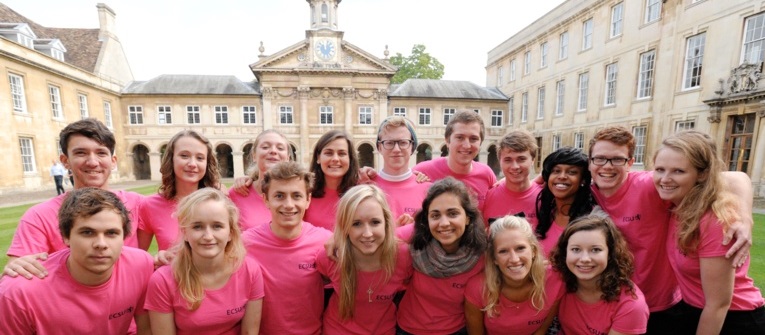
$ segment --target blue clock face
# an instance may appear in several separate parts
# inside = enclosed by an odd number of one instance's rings
[[[317,41],[316,46],[315,44],[316,53],[319,57],[325,60],[329,60],[335,56],[335,48],[334,43],[330,40],[325,39]]]

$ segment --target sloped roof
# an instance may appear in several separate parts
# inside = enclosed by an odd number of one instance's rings
[[[188,94],[223,95],[261,95],[259,83],[255,82],[243,82],[234,76],[226,75],[161,75],[147,81],[136,81],[132,82],[123,90],[122,94],[175,94],[184,95]]]
[[[58,38],[67,50],[65,54],[65,62],[83,69],[90,72],[94,72],[96,64],[102,44],[99,40],[99,29],[59,28],[51,28],[42,26],[27,18],[19,14],[4,4],[0,2],[0,22],[7,23],[27,23],[38,38],[45,39],[49,39]]]
[[[391,85],[390,90],[389,97],[433,98],[466,99],[509,100],[502,92],[495,88],[490,88],[482,87],[468,81],[457,81],[426,79],[408,79],[404,83],[397,85]]]

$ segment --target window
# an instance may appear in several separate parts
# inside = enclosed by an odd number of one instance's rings
[[[552,136],[552,151],[554,151],[558,150],[561,146],[561,136],[560,134],[556,134]]]
[[[419,108],[419,124],[422,125],[430,125],[431,121],[431,109],[429,108]]]
[[[688,120],[684,121],[677,121],[676,123],[675,132],[679,132],[685,130],[693,130],[695,127],[695,121],[691,120]]]
[[[622,35],[623,11],[623,2],[617,4],[612,7],[611,15],[610,36],[612,38]]]
[[[549,49],[549,45],[546,41],[540,45],[540,51],[541,55],[540,60],[540,68],[548,67],[547,66],[547,57]]]
[[[605,79],[606,83],[605,88],[605,95],[604,106],[610,106],[615,104],[616,83],[618,67],[617,69],[617,63],[613,63],[606,66],[606,75]]]
[[[509,111],[508,116],[508,124],[512,124],[513,123],[514,115],[514,97],[510,97],[508,104]]]
[[[587,50],[591,48],[593,43],[593,19],[589,19],[585,21],[584,20],[582,29],[583,31],[582,46],[582,50]]]
[[[228,107],[226,106],[214,106],[215,123],[218,124],[228,124]]]
[[[58,49],[53,48],[52,50],[51,48],[51,55],[52,57],[61,61],[64,61],[64,52]]]
[[[142,106],[130,106],[128,107],[129,115],[129,123],[133,125],[141,124],[145,123],[143,121],[143,113]]]
[[[51,85],[49,85],[49,89],[50,101],[51,105],[52,117],[56,119],[62,119],[63,117],[61,104],[60,91],[59,87]]]
[[[187,114],[187,123],[190,124],[197,124],[201,123],[200,116],[200,106],[186,106]]]
[[[331,106],[320,106],[320,115],[319,113],[320,120],[320,124],[333,124],[333,107]]]
[[[453,117],[455,113],[455,109],[453,108],[445,108],[443,111],[443,124],[445,125],[449,124],[448,123],[452,116]]]
[[[282,124],[293,124],[293,110],[292,106],[280,106],[279,112],[280,122]]]
[[[504,68],[501,66],[498,67],[497,78],[497,82],[496,86],[500,86],[503,84],[504,76]]]
[[[662,2],[661,0],[646,0],[645,23],[649,23],[658,20],[660,17]]]
[[[524,92],[522,95],[522,101],[521,118],[521,122],[527,122],[528,110],[528,92]]]
[[[31,138],[20,137],[19,140],[21,155],[23,171],[25,173],[32,173],[36,172],[36,168],[34,156],[33,141]]]
[[[634,156],[635,160],[635,164],[644,164],[646,141],[647,126],[638,126],[633,128],[632,132],[635,140],[635,151]]]
[[[514,81],[516,78],[516,60],[514,59],[510,61],[509,78],[510,81]]]
[[[585,111],[587,108],[588,96],[588,92],[589,74],[590,73],[587,72],[579,74],[579,79],[578,102],[578,111]]]
[[[321,18],[322,22],[328,22],[328,8],[327,4],[322,4],[321,9]]]
[[[480,114],[480,109],[473,109],[473,110],[476,114]]]
[[[363,106],[359,107],[359,124],[367,125],[371,125],[372,123],[372,107],[370,106]]]
[[[538,98],[537,119],[543,119],[544,117],[545,92],[545,87],[543,86],[538,88]]]
[[[574,134],[574,147],[578,149],[583,150],[584,148],[584,135],[582,132],[578,132]]]
[[[638,99],[651,97],[652,93],[652,86],[654,73],[655,55],[655,50],[651,50],[640,55],[640,70],[638,81],[638,88],[637,97]]]
[[[88,118],[89,114],[87,96],[83,94],[78,94],[78,102],[80,111],[81,119],[83,119]]]
[[[256,107],[254,106],[242,106],[242,119],[244,124],[257,124]]]
[[[568,57],[568,48],[569,36],[567,31],[560,34],[559,49],[559,61]]]
[[[530,72],[531,56],[530,51],[527,51],[524,55],[524,75],[528,75]]]
[[[158,124],[172,124],[172,115],[171,106],[158,106],[157,109],[158,120]]]
[[[113,128],[113,123],[111,107],[111,103],[107,101],[103,101],[104,117],[104,121],[105,125],[109,128]]]
[[[557,82],[556,87],[556,102],[555,115],[558,116],[562,116],[564,112],[565,90],[565,82],[566,81],[562,80]]]
[[[705,32],[688,38],[687,43],[684,70],[683,88],[687,89],[699,87],[701,83],[701,76],[703,57],[705,42]]]
[[[397,116],[407,117],[406,116],[406,108],[404,107],[395,107],[394,110],[393,114]]]
[[[8,75],[10,85],[12,102],[13,102],[13,108],[14,112],[21,113],[27,113],[25,94],[23,77],[12,74]]]
[[[745,22],[745,26],[743,48],[741,63],[746,62],[753,64],[757,64],[765,60],[765,13],[761,13],[747,18]]]
[[[501,110],[492,110],[491,113],[491,126],[494,127],[501,127],[503,124],[503,111]]]

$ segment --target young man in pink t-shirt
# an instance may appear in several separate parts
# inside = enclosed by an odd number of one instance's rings
[[[63,152],[60,157],[61,162],[73,173],[75,190],[89,186],[108,190],[108,182],[111,172],[116,165],[117,160],[114,150],[116,141],[113,133],[102,123],[95,119],[89,118],[70,123],[60,133],[60,145]],[[46,259],[41,253],[51,253],[65,248],[64,242],[59,234],[57,214],[65,195],[61,195],[29,208],[22,217],[7,252],[9,260],[4,270],[4,274],[12,276],[22,275],[30,279],[32,275],[44,276],[44,272],[35,258]],[[136,233],[138,222],[137,209],[142,196],[134,192],[116,191],[115,193],[121,200],[129,211],[133,222],[132,229],[126,236],[125,245],[138,248]],[[16,258],[31,255],[22,259]]]
[[[479,208],[483,208],[483,204],[487,193],[497,181],[496,177],[490,167],[485,164],[473,160],[478,156],[485,134],[485,128],[484,123],[479,114],[471,111],[459,111],[449,121],[445,130],[445,140],[448,147],[448,156],[421,162],[415,166],[414,170],[425,174],[434,182],[449,176],[461,181],[472,191],[478,202]]]
[[[312,175],[295,162],[282,162],[271,168],[263,177],[262,189],[266,206],[271,210],[271,222],[248,230],[242,235],[249,257],[253,257],[260,263],[263,274],[265,295],[263,305],[260,332],[264,334],[320,334],[322,325],[321,320],[323,309],[323,280],[316,268],[316,253],[323,249],[324,243],[332,235],[329,231],[312,225],[302,220],[311,201]]]
[[[133,324],[134,318],[138,334],[150,333],[148,319],[143,308],[146,288],[153,270],[153,260],[145,251],[124,246],[124,239],[132,231],[127,209],[115,194],[101,189],[85,188],[69,192],[61,207],[59,215],[60,233],[68,248],[51,254],[43,264],[49,273],[47,280],[6,277],[0,280],[0,323],[4,334],[119,334],[134,333]]]

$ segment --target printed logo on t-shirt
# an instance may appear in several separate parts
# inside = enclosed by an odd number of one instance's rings
[[[464,289],[466,285],[465,283],[452,283],[452,288],[460,289]]]
[[[537,325],[541,325],[544,320],[544,318],[540,319],[532,320],[528,321],[527,325],[530,326]]]
[[[641,215],[639,214],[638,214],[631,216],[627,216],[623,217],[622,222],[627,222],[640,221],[641,219]]]
[[[245,311],[245,308],[246,304],[245,304],[240,307],[238,307],[231,309],[226,310],[226,315],[234,315]]]
[[[395,294],[394,292],[394,294],[386,295],[376,295],[375,298],[376,301],[386,301],[391,300],[394,298]]]
[[[300,263],[302,264],[298,264],[298,268],[302,270],[315,270],[316,268],[316,263]]]
[[[596,335],[607,335],[607,333],[591,327],[588,325],[584,325],[587,327],[589,334]]]
[[[416,212],[417,208],[407,207],[405,207],[404,210],[405,213],[414,214]]]
[[[132,317],[132,313],[134,309],[133,305],[121,311],[114,313],[110,313],[109,318],[109,320],[111,320],[119,318],[126,315],[131,315]]]

